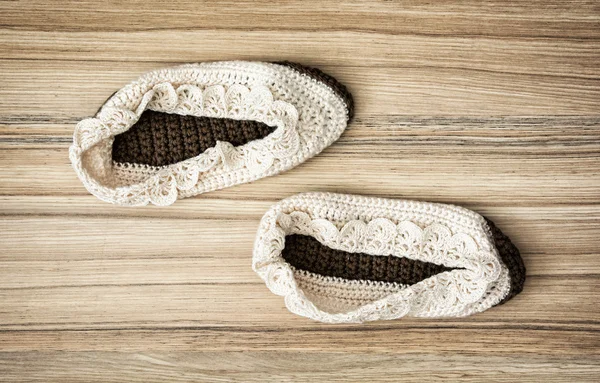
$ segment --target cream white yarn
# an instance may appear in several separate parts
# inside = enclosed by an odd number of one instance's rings
[[[121,89],[109,99],[95,117],[83,120],[77,125],[69,155],[74,169],[88,191],[102,200],[121,205],[135,206],[148,204],[169,205],[177,199],[252,181],[288,170],[319,153],[337,139],[346,128],[348,112],[343,100],[329,87],[307,76],[282,65],[254,62],[215,62],[188,65],[151,72]],[[227,142],[221,142],[197,156],[176,164],[160,167],[113,163],[111,153],[114,136],[127,131],[146,109],[176,114],[258,121],[278,128],[267,137],[236,147]]]
[[[306,193],[287,198],[272,207],[261,220],[254,248],[253,268],[273,293],[283,296],[288,309],[297,314],[319,321],[333,323],[356,322],[399,318],[405,315],[419,317],[460,317],[483,311],[500,302],[510,291],[509,274],[496,249],[488,226],[483,217],[472,211],[456,206],[405,200],[382,199],[359,196],[325,193]],[[456,269],[441,273],[409,286],[379,282],[355,281],[321,276],[292,268],[281,256],[286,236],[293,234],[310,235],[328,247],[349,252],[401,257],[448,266]]]

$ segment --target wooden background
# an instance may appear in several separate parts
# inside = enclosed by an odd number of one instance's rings
[[[597,1],[386,1],[332,2],[319,0],[281,1],[103,1],[4,1],[0,3],[0,381],[92,382],[237,381],[471,381],[600,381],[600,6]],[[181,63],[228,59],[289,60],[319,67],[348,85],[356,100],[356,118],[340,140],[316,158],[280,176],[176,202],[172,207],[123,208],[106,204],[88,194],[70,167],[67,151],[76,121],[92,115],[109,95],[144,72]],[[360,325],[323,325],[288,313],[280,297],[271,294],[251,269],[251,249],[259,218],[273,202],[301,191],[331,191],[455,203],[488,215],[520,246],[529,273],[524,292],[509,303],[466,319],[430,320],[406,319]]]

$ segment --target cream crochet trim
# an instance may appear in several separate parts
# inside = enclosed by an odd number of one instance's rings
[[[286,305],[291,312],[323,322],[361,322],[382,319],[394,319],[406,315],[418,317],[460,317],[483,311],[500,302],[509,293],[510,281],[507,268],[502,262],[495,247],[485,220],[475,212],[455,206],[404,200],[395,200],[326,193],[307,193],[290,197],[273,206],[262,219],[254,246],[253,267],[273,293],[284,296]],[[309,273],[299,274],[280,256],[285,244],[285,236],[293,234],[311,235],[325,245],[338,250],[366,253],[371,255],[404,257],[444,265],[458,269],[441,273],[410,286],[390,286],[391,292],[376,299],[371,288],[363,291],[348,283],[342,301],[338,299],[345,280],[323,281],[322,277]]]
[[[338,313],[348,311],[355,308],[383,298],[388,295],[398,292],[408,286],[395,283],[388,283],[376,281],[354,280],[350,280],[334,277],[324,276],[291,267],[297,285],[314,304],[320,307],[326,306],[330,312]]]
[[[346,127],[348,111],[342,99],[327,86],[287,67],[274,64],[250,62],[217,62],[188,65],[151,72],[123,88],[110,98],[95,117],[84,120],[77,124],[69,154],[74,169],[88,191],[104,201],[122,205],[136,206],[151,203],[158,205],[170,205],[177,199],[252,181],[288,170],[317,154],[337,139]],[[132,127],[145,109],[176,114],[258,121],[278,128],[267,137],[236,147],[226,142],[221,142],[197,156],[175,164],[162,167],[113,163],[111,153],[114,137]]]

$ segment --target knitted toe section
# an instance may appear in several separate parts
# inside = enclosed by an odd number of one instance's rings
[[[218,141],[230,142],[234,146],[243,145],[251,141],[266,137],[276,129],[261,122],[249,120],[236,120],[224,118],[219,118],[188,116],[145,110],[139,120],[127,131],[116,136],[112,148],[112,158],[114,162],[122,163],[143,164],[153,166],[164,166],[174,164],[199,155],[209,148],[214,147]]]
[[[289,67],[302,74],[304,74],[326,85],[336,93],[345,103],[348,111],[348,122],[354,117],[354,102],[351,94],[346,87],[333,77],[316,68],[305,66],[297,63],[286,61],[282,61],[273,63],[276,64]]]
[[[454,270],[445,266],[394,256],[377,256],[361,253],[352,253],[330,248],[322,244],[313,237],[294,234],[285,237],[285,247],[282,252],[282,256],[289,264],[297,269],[306,271],[324,276],[355,280],[379,281],[407,285],[411,285],[442,272]]]
[[[523,290],[526,277],[526,269],[517,247],[512,242],[509,237],[504,234],[492,221],[484,217],[490,229],[494,243],[503,262],[506,266],[508,268],[511,286],[508,294],[499,304],[505,303]]]

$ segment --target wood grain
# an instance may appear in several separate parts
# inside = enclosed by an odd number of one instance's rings
[[[286,381],[448,381],[597,382],[600,378],[600,39],[600,7],[596,1],[418,1],[395,2],[368,0],[354,2],[292,1],[142,1],[2,1],[0,7],[0,381],[87,382]],[[166,208],[124,208],[103,203],[87,193],[70,167],[67,154],[75,122],[92,114],[112,92],[146,71],[180,63],[228,59],[291,60],[319,67],[348,85],[356,100],[356,118],[339,141],[318,156],[286,174],[184,200]],[[520,247],[529,273],[524,292],[506,304],[469,318],[436,320],[406,319],[360,325],[324,325],[291,315],[280,298],[270,293],[249,266],[257,222],[269,206],[280,199],[301,191],[330,191],[461,204],[492,218]]]

